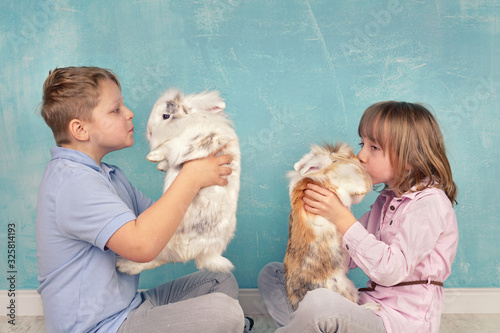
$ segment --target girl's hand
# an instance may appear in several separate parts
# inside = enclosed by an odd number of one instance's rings
[[[183,172],[189,176],[197,185],[200,188],[216,185],[225,186],[229,183],[226,177],[232,173],[232,169],[227,165],[232,162],[233,159],[231,155],[225,155],[215,156],[226,147],[222,147],[214,153],[207,157],[186,162],[184,164],[181,172]]]
[[[343,235],[356,221],[357,221],[348,208],[343,205],[337,195],[331,191],[323,187],[309,183],[305,192],[305,196],[303,199],[305,203],[304,209],[311,213],[324,217],[337,226]]]

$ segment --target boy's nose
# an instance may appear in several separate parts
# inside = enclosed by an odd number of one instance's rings
[[[132,119],[134,118],[134,114],[131,110],[127,108],[128,112],[127,117],[128,119]]]

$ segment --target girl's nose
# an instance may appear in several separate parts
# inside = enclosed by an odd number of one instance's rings
[[[363,146],[357,155],[358,160],[359,159],[361,163],[365,163],[366,161],[366,156],[364,152],[364,148]]]

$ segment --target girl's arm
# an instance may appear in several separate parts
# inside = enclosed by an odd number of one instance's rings
[[[351,258],[373,281],[379,284],[389,286],[403,281],[412,275],[417,265],[434,250],[440,237],[447,237],[454,240],[453,227],[450,235],[446,235],[448,226],[454,219],[453,209],[442,191],[437,189],[432,189],[416,198],[412,198],[411,206],[393,223],[381,226],[381,232],[385,235],[386,242],[379,240],[360,223],[355,221],[354,217],[340,202],[336,195],[323,188],[311,185],[305,193],[306,210],[312,213],[321,215],[337,225],[344,236],[343,240]],[[367,221],[369,226],[378,225],[382,219],[380,211],[378,216],[367,216],[374,221]],[[448,254],[442,256],[447,257]]]
[[[351,226],[356,222],[356,218],[353,215],[340,201],[337,195],[327,189],[309,182],[308,188],[305,192],[306,197],[303,198],[305,204],[304,208],[308,211],[314,214],[319,215],[329,220],[337,226],[343,235],[344,235]],[[348,267],[350,270],[358,267],[352,258],[349,258]]]
[[[308,189],[304,192],[306,196],[303,199],[306,205],[304,206],[307,211],[314,214],[319,215],[334,223],[339,229],[343,236],[347,231],[357,220],[348,208],[343,205],[336,194],[326,188],[310,183],[307,185]]]

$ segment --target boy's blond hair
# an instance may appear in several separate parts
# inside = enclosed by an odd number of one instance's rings
[[[68,67],[64,68],[57,68],[50,72],[43,86],[43,99],[41,109],[41,113],[43,118],[52,131],[57,145],[59,146],[70,143],[68,124],[74,119],[78,119],[86,121],[92,121],[92,112],[99,102],[100,92],[100,82],[108,79],[113,81],[121,88],[120,84],[115,74],[106,69],[95,67]]]
[[[458,192],[456,185],[453,180],[451,168],[446,153],[443,137],[436,119],[429,110],[420,104],[402,102],[388,101],[374,104],[366,109],[361,119],[358,129],[359,137],[366,137],[380,146],[383,150],[388,152],[391,164],[395,172],[394,189],[403,194],[409,192],[414,185],[419,190],[432,186],[443,189],[451,202],[455,203]]]

